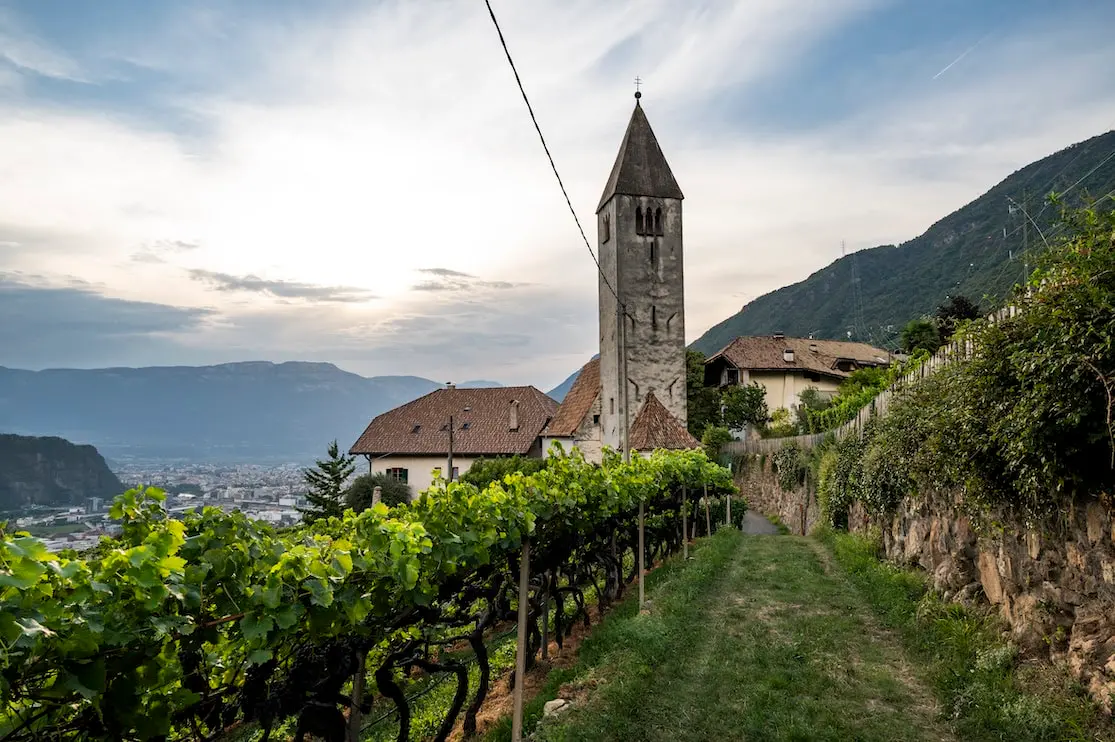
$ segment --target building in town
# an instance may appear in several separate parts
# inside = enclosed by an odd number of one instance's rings
[[[349,451],[350,455],[364,456],[370,473],[384,472],[408,484],[415,494],[429,487],[436,476],[455,477],[467,470],[477,458],[484,457],[519,455],[539,457],[543,456],[542,431],[557,412],[558,403],[532,386],[480,388],[457,388],[451,384],[374,418]],[[453,472],[446,470],[452,446]]]

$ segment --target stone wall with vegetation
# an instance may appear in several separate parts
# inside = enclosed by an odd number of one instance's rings
[[[1115,340],[1115,212],[1109,200],[1095,207],[1065,212],[1059,236],[1038,259],[1038,268],[998,322],[976,321],[960,328],[955,339],[964,352],[954,361],[892,396],[885,415],[876,416],[854,434],[826,437],[805,451],[792,444],[774,453],[739,461],[738,469],[755,507],[779,514],[809,505],[814,480],[819,520],[833,527],[877,534],[887,558],[925,568],[939,591],[958,601],[986,601],[997,608],[1015,641],[1023,648],[1065,661],[1109,713],[1115,703]],[[782,494],[768,490],[775,480]]]
[[[1061,518],[1041,524],[1027,524],[1002,512],[976,520],[965,514],[958,497],[939,493],[932,496],[906,499],[889,515],[871,518],[862,506],[854,505],[849,514],[849,530],[879,535],[888,560],[923,569],[931,576],[933,587],[945,598],[967,603],[984,600],[996,608],[1015,643],[1029,656],[1042,656],[1067,665],[1098,702],[1111,714],[1115,700],[1115,516],[1100,499],[1084,499],[1070,506]]]
[[[798,467],[795,460],[793,471],[788,472],[784,469],[781,477],[776,461],[780,454],[736,456],[733,461],[734,481],[750,508],[769,517],[776,517],[796,535],[804,535],[812,532],[821,521],[821,514],[815,490],[815,482],[810,479],[809,469]]]

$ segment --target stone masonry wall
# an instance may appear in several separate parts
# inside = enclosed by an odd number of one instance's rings
[[[1031,656],[1044,656],[1068,667],[1109,714],[1115,709],[1115,514],[1111,505],[1094,498],[1070,508],[1059,522],[1032,528],[1004,513],[994,513],[975,524],[958,506],[954,493],[940,492],[904,501],[893,515],[879,519],[869,518],[857,504],[849,514],[849,530],[862,533],[879,530],[888,560],[919,568],[929,574],[934,588],[946,599],[969,603],[986,603],[996,608],[1015,642]],[[795,533],[801,533],[801,511],[806,512],[806,533],[819,521],[817,499],[811,486],[783,492],[769,462],[755,457],[750,466],[737,474],[737,484],[753,509],[778,516]]]
[[[790,529],[791,533],[802,535],[808,534],[819,523],[820,513],[813,482],[807,481],[805,485],[788,492],[781,489],[771,456],[754,456],[743,471],[736,472],[735,481],[750,508],[769,516],[775,516]]]

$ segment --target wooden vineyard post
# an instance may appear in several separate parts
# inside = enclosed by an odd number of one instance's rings
[[[730,526],[732,524],[731,517],[731,496],[729,493],[726,497],[726,525]]]
[[[518,622],[515,679],[513,699],[512,742],[521,742],[522,738],[524,692],[526,668],[527,636],[527,625],[529,606],[529,537],[523,540],[520,568],[518,598]]]
[[[548,591],[543,593],[542,610],[542,622],[541,637],[542,635],[541,657],[543,661],[548,660],[548,648],[549,638],[548,634],[549,626]],[[548,581],[544,580],[544,584],[548,584]]]
[[[360,707],[363,701],[363,696],[365,677],[365,666],[366,654],[362,649],[359,653],[357,671],[353,680],[350,710],[348,720],[349,726],[347,739],[351,742],[359,742],[362,718]]]
[[[683,558],[687,560],[689,557],[689,540],[687,514],[687,489],[684,485],[682,488],[682,524],[683,546]]]
[[[707,483],[704,486],[704,498],[703,496],[706,514],[706,536],[711,535],[711,522],[710,507],[708,497],[708,492]]]
[[[644,505],[641,501],[639,505],[638,522],[638,569],[639,607],[640,611],[643,609],[645,600],[644,583],[645,559],[644,534]]]

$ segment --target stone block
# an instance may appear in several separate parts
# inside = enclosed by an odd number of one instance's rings
[[[989,601],[993,604],[1001,604],[1004,596],[996,558],[988,552],[982,550],[979,555],[978,566],[980,582]]]
[[[1104,529],[1105,514],[1101,505],[1097,502],[1088,503],[1086,513],[1087,533],[1089,542],[1095,544],[1099,542],[1103,535]]]
[[[1036,560],[1039,556],[1041,552],[1041,541],[1040,534],[1034,530],[1029,530],[1026,535],[1027,552],[1030,558]]]

